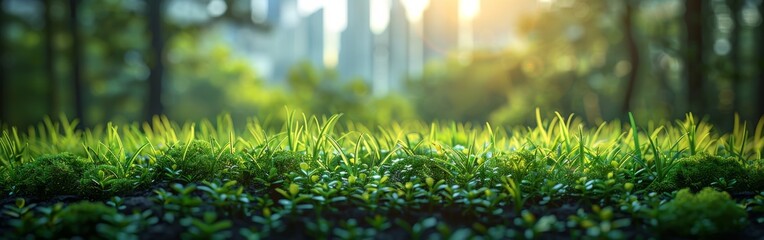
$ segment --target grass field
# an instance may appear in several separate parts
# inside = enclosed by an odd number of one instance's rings
[[[287,239],[298,238],[325,239],[468,239],[529,239],[712,238],[731,235],[741,239],[764,236],[764,151],[763,120],[754,125],[738,122],[731,132],[722,132],[688,114],[684,120],[643,122],[611,122],[589,127],[573,116],[543,119],[537,109],[535,126],[515,127],[440,122],[432,123],[410,122],[376,127],[343,121],[341,116],[316,117],[290,113],[284,126],[274,126],[252,119],[239,130],[225,114],[212,121],[179,124],[162,117],[150,123],[101,126],[78,131],[76,121],[47,119],[39,126],[25,130],[4,126],[0,140],[1,238],[11,238],[161,239],[168,238],[199,239]]]

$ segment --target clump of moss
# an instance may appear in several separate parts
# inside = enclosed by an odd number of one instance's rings
[[[245,185],[251,185],[249,184],[260,185],[275,182],[286,177],[291,172],[299,171],[301,162],[309,162],[307,157],[305,155],[298,152],[288,151],[276,151],[274,152],[269,152],[256,159],[250,159],[250,161],[245,161],[243,165],[245,166],[238,178],[241,183]]]
[[[710,156],[701,155],[683,159],[678,162],[674,172],[670,175],[677,188],[688,188],[696,192],[703,188],[712,186],[712,183],[716,182],[723,178],[727,181],[736,180],[737,182],[730,190],[736,191],[747,190],[750,182],[748,172],[735,158],[724,158],[716,156]]]
[[[522,170],[520,166],[524,166],[528,163],[518,154],[514,153],[506,156],[496,157],[492,159],[486,163],[486,169],[492,173],[492,175],[498,178],[511,175],[513,176],[517,175],[519,170]]]
[[[532,171],[535,166],[532,153],[525,151],[518,151],[520,152],[515,152],[502,156],[490,159],[486,164],[487,169],[496,180],[500,180],[502,177],[511,176],[514,178],[522,179]]]
[[[103,217],[118,214],[116,210],[99,202],[94,202],[82,201],[66,206],[60,214],[61,218],[60,230],[55,236],[62,237],[73,237],[77,236],[84,237],[96,236],[96,226],[100,223],[104,222]]]
[[[448,165],[442,163],[443,160],[420,155],[415,155],[411,156],[405,156],[405,157],[392,160],[389,170],[391,180],[398,182],[409,182],[413,176],[421,180],[430,177],[436,180],[442,180],[451,181],[451,174],[448,169],[444,168]]]
[[[658,192],[668,192],[684,188],[688,188],[695,192],[706,187],[716,187],[728,191],[748,191],[752,185],[756,180],[752,172],[743,165],[736,159],[731,157],[725,158],[717,156],[700,155],[684,158],[677,160],[676,164],[666,178],[659,182],[652,182],[646,190]],[[723,182],[727,184],[713,184]]]
[[[79,193],[80,181],[87,167],[87,163],[82,159],[70,153],[59,153],[61,154],[44,155],[37,158],[16,168],[10,177],[9,185],[15,187],[15,191],[22,196],[35,196],[45,198],[60,195],[71,195]]]
[[[80,181],[81,185],[81,195],[93,199],[102,199],[110,197],[116,194],[123,194],[131,191],[135,189],[139,183],[138,179],[134,178],[121,178],[114,173],[118,171],[116,166],[108,165],[99,165],[90,168],[83,173],[83,177]]]
[[[264,159],[260,162],[267,162],[271,167],[276,169],[276,173],[280,176],[284,176],[290,172],[298,171],[300,163],[307,162],[307,157],[303,154],[297,152],[289,151],[277,151],[272,154],[269,159]]]
[[[188,143],[175,145],[169,148],[165,153],[157,159],[157,165],[161,174],[156,175],[156,178],[163,180],[177,180],[189,182],[193,182],[211,179],[222,174],[224,170],[235,164],[235,156],[231,154],[217,153],[211,146],[209,142],[198,140],[194,140]],[[172,174],[179,171],[178,175]]]
[[[726,192],[719,192],[711,188],[705,188],[695,195],[687,188],[679,191],[674,199],[663,205],[657,211],[658,224],[657,229],[664,235],[673,236],[711,238],[733,234],[742,229],[747,225],[747,216],[746,211],[735,203]]]
[[[749,177],[749,190],[764,190],[764,159],[753,160],[749,161],[745,168],[747,169]]]

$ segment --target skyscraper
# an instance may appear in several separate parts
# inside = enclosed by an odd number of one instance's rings
[[[390,60],[389,70],[390,82],[390,90],[393,91],[402,90],[404,80],[411,74],[409,66],[409,22],[402,4],[400,0],[395,0],[392,5],[391,12],[391,20],[387,31],[389,39],[388,45]]]
[[[346,80],[351,78],[360,77],[369,80],[372,74],[371,71],[373,50],[372,45],[372,35],[369,22],[369,11],[370,13],[369,1],[347,0],[347,27],[341,35],[339,59],[337,68],[341,79]]]

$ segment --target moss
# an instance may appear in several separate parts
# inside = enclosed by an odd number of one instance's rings
[[[269,159],[264,159],[260,161],[261,163],[265,162],[271,167],[276,169],[276,173],[279,176],[284,176],[290,172],[294,172],[300,170],[299,165],[303,162],[307,162],[307,157],[303,154],[297,152],[289,151],[277,151],[272,154]]]
[[[714,238],[732,234],[743,229],[747,224],[747,215],[744,209],[738,206],[730,197],[726,192],[719,192],[711,188],[705,188],[697,194],[693,194],[690,190],[685,188],[679,191],[674,199],[663,205],[657,210],[658,224],[658,230],[662,235],[687,237]]]
[[[705,187],[709,187],[712,183],[718,181],[721,177],[728,181],[734,179],[738,182],[730,190],[736,191],[747,190],[750,182],[748,173],[744,167],[737,161],[733,158],[724,158],[716,156],[706,156],[701,155],[683,159],[678,162],[674,172],[670,175],[677,188],[688,188],[696,192]]]
[[[66,206],[59,215],[61,216],[60,231],[55,235],[58,237],[73,237],[75,236],[88,237],[97,235],[96,226],[104,221],[102,217],[117,214],[116,209],[105,205],[99,202],[92,202],[82,201]]]
[[[449,171],[444,168],[448,165],[442,163],[442,160],[419,155],[413,155],[393,160],[389,169],[391,181],[400,182],[409,182],[413,176],[419,179],[423,179],[430,177],[436,180],[445,180],[448,182],[453,181],[452,176]]]
[[[533,162],[533,154],[525,150],[520,152],[513,152],[505,156],[496,157],[491,159],[486,163],[486,167],[490,170],[493,176],[491,176],[497,180],[505,176],[511,176],[514,178],[523,179],[527,174],[533,170],[531,165]]]
[[[194,182],[204,180],[209,180],[222,174],[224,170],[228,168],[236,163],[234,155],[228,154],[222,154],[218,156],[211,146],[209,142],[198,140],[194,140],[188,143],[176,145],[168,149],[165,153],[157,159],[157,165],[161,172],[154,177],[161,180],[180,180],[188,182]],[[172,179],[167,173],[165,169],[180,170],[180,175],[183,179]]]
[[[82,179],[80,181],[81,185],[80,189],[81,195],[91,199],[104,199],[117,194],[124,194],[133,191],[137,186],[139,181],[135,179],[120,178],[113,173],[117,171],[117,167],[110,165],[99,165],[88,169],[84,174]]]
[[[243,169],[240,169],[240,173],[237,177],[238,181],[244,185],[254,185],[257,187],[262,187],[267,183],[277,182],[280,179],[285,179],[289,173],[299,171],[300,167],[298,166],[303,162],[310,162],[305,155],[297,152],[289,151],[278,151],[270,153],[270,152],[259,158],[243,162]]]
[[[749,190],[764,190],[764,159],[760,159],[754,160],[748,162],[746,166],[749,178]]]
[[[654,182],[648,185],[646,189],[649,192],[671,192],[675,190],[676,190],[681,188],[676,186],[678,185],[673,181],[665,180],[667,181],[655,182]]]
[[[662,182],[654,182],[646,189],[649,191],[662,192],[668,192],[684,188],[688,188],[694,192],[696,192],[704,188],[713,186],[712,183],[717,182],[722,178],[728,183],[734,180],[735,184],[724,190],[736,192],[741,191],[748,191],[753,184],[755,184],[755,179],[752,178],[751,171],[734,158],[731,157],[725,158],[717,156],[700,155],[679,159],[672,170]]]
[[[14,186],[18,194],[45,198],[60,195],[70,195],[79,193],[80,185],[80,180],[87,167],[87,163],[79,157],[69,153],[60,153],[62,154],[44,155],[37,158],[16,168],[14,173],[10,177],[9,185]]]

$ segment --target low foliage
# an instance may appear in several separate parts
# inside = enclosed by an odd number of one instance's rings
[[[61,222],[58,226],[56,236],[65,237],[72,237],[79,236],[84,237],[96,235],[96,226],[101,223],[105,222],[104,217],[117,214],[117,210],[102,203],[98,202],[92,202],[82,201],[69,205],[60,212]]]
[[[559,113],[546,121],[537,111],[535,127],[474,126],[470,124],[409,122],[372,128],[354,122],[338,120],[341,116],[320,117],[288,114],[281,129],[249,119],[243,132],[236,130],[230,117],[222,116],[213,122],[177,124],[159,116],[150,123],[78,130],[68,122],[58,125],[49,120],[43,127],[21,134],[13,128],[2,130],[0,162],[3,210],[0,216],[0,231],[12,233],[11,238],[101,237],[106,238],[178,238],[201,239],[228,238],[365,238],[373,236],[388,238],[572,238],[595,239],[649,238],[657,235],[672,237],[714,237],[737,231],[748,237],[754,232],[745,229],[764,225],[760,217],[764,182],[764,160],[760,160],[764,142],[764,123],[750,134],[739,129],[730,133],[714,132],[708,123],[695,121],[691,114],[684,121],[652,123],[643,128],[631,118],[627,125],[612,121],[591,129],[572,116],[565,118]]]
[[[711,188],[705,188],[696,194],[691,193],[689,189],[684,189],[679,191],[674,199],[663,205],[657,210],[658,226],[659,231],[664,234],[687,237],[695,237],[712,238],[734,234],[743,229],[747,223],[747,215],[745,209],[734,202],[726,192],[719,192]]]
[[[391,160],[389,171],[390,173],[390,178],[394,181],[403,183],[418,179],[432,178],[436,180],[445,180],[448,182],[453,181],[450,171],[447,169],[447,165],[443,164],[444,160],[427,156],[415,155],[407,156]]]

